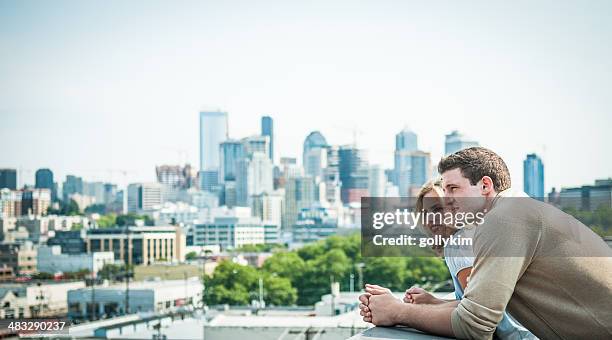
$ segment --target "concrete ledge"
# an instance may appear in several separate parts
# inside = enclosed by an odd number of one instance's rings
[[[445,337],[432,335],[410,328],[404,327],[374,327],[348,338],[348,340],[395,340],[393,339],[401,340],[417,340],[424,339],[422,340],[453,339]]]

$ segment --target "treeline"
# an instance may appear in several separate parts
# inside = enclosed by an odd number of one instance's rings
[[[573,216],[580,221],[591,228],[596,233],[601,236],[612,236],[612,208],[608,207],[601,206],[594,211],[584,210],[578,210],[574,208],[569,208],[563,209],[565,212]]]
[[[260,269],[249,266],[244,266],[228,261],[221,262],[215,270],[212,277],[205,277],[206,290],[205,300],[208,305],[218,304],[245,305],[259,298],[259,281],[263,280],[264,300],[269,305],[311,305],[320,300],[321,296],[329,293],[332,280],[339,283],[342,291],[349,291],[351,284],[351,273],[355,291],[360,289],[359,282],[380,284],[398,291],[404,290],[415,284],[421,285],[445,282],[451,278],[442,259],[433,257],[414,257],[362,258],[360,254],[360,234],[355,234],[350,236],[332,236],[318,242],[307,245],[296,251],[290,251],[279,249],[268,259]]]

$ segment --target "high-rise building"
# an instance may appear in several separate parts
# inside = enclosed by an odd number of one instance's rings
[[[394,171],[392,175],[392,183],[399,187],[407,187],[410,174],[410,164],[411,162],[410,157],[411,153],[418,150],[418,139],[417,134],[407,128],[405,128],[397,134],[396,133],[395,140],[394,163]]]
[[[57,199],[57,190],[56,185],[54,182],[53,173],[50,169],[46,168],[42,168],[37,170],[35,174],[35,188],[40,189],[49,189],[51,193],[51,200],[54,201]]]
[[[166,165],[156,166],[156,173],[157,181],[162,184],[172,188],[179,189],[187,189],[191,187],[195,184],[195,180],[192,168],[188,163],[183,167],[176,165]]]
[[[286,179],[285,188],[285,196],[282,223],[282,228],[285,230],[290,230],[297,220],[299,212],[304,208],[310,208],[316,201],[316,189],[315,180],[311,177],[290,177]]]
[[[266,153],[258,152],[252,154],[242,159],[238,165],[238,173],[236,183],[236,197],[238,206],[248,207],[251,206],[252,196],[264,193],[271,193],[273,190],[273,166],[271,161],[268,157]]]
[[[160,207],[163,202],[162,196],[163,189],[161,183],[152,182],[148,183],[133,183],[128,185],[127,192],[128,196],[127,203],[128,212],[137,212],[149,210]]]
[[[219,181],[220,183],[224,183],[226,181],[235,181],[237,174],[237,167],[239,162],[245,155],[244,149],[244,145],[241,141],[232,139],[228,139],[220,144],[220,158]]]
[[[355,145],[341,146],[338,153],[339,157],[339,171],[341,186],[341,196],[342,202],[346,204],[354,202],[360,202],[362,196],[368,196],[368,172],[369,168],[367,154],[364,149],[358,149]]]
[[[214,111],[207,112],[200,112],[200,171],[211,170],[218,170],[219,166],[219,144],[226,140],[228,137],[228,117],[226,112]]]
[[[339,166],[339,147],[335,145],[332,145],[327,148],[327,166],[324,170],[325,195],[326,201],[332,204],[341,201],[341,188]]]
[[[580,210],[589,210],[593,211],[599,208],[612,208],[612,178],[600,179],[595,181],[594,185],[585,185],[581,187],[567,188],[562,188],[559,194],[559,205],[563,208],[572,208]]]
[[[269,116],[263,116],[261,120],[261,135],[270,137],[269,138],[270,144],[268,157],[272,160],[273,164],[274,162],[274,136],[273,119]]]
[[[269,158],[270,140],[268,136],[249,136],[251,137],[246,137],[241,140],[243,145],[244,157],[249,157],[253,154],[257,152],[262,153]]]
[[[305,139],[303,147],[303,165],[305,174],[319,180],[323,179],[324,174],[323,171],[327,166],[327,151],[328,145],[326,140],[322,134],[318,131],[313,131]]]
[[[399,150],[416,151],[418,148],[418,138],[415,132],[406,128],[405,128],[397,134],[396,133],[395,140],[395,151]]]
[[[64,201],[69,201],[71,194],[84,194],[83,178],[72,175],[67,175],[64,183],[62,187],[62,197]]]
[[[525,159],[523,163],[524,181],[524,192],[531,197],[536,199],[543,200],[544,198],[544,166],[542,161],[540,157],[535,154],[528,154]]]
[[[22,191],[11,190],[6,188],[2,188],[4,189],[0,189],[0,218],[4,218],[15,217],[21,216],[22,210],[21,211],[22,205]]]
[[[0,169],[0,189],[7,188],[11,190],[16,190],[17,188],[17,173],[16,169]]]
[[[220,189],[219,184],[219,174],[218,170],[207,170],[205,171],[201,171],[198,173],[199,179],[199,188],[204,191],[215,193],[218,193],[219,189]]]
[[[412,189],[421,187],[430,177],[431,171],[430,158],[430,154],[422,151],[396,150],[395,155],[395,160],[394,183],[398,188],[400,196],[410,196]]]
[[[386,180],[384,170],[380,165],[372,165],[369,169],[369,182],[368,187],[369,195],[373,197],[384,197],[385,195]]]
[[[262,193],[262,194],[253,196],[251,205],[252,215],[258,217],[263,221],[269,223],[274,224],[280,227],[282,222],[283,195],[278,193]]]
[[[425,184],[429,180],[431,172],[431,160],[430,153],[425,152],[421,151],[416,151],[412,153],[411,160],[411,176],[410,181],[412,188],[419,188]]]
[[[48,189],[25,189],[22,193],[21,207],[21,211],[23,215],[29,215],[40,216],[46,214],[51,202],[51,191]]]
[[[472,147],[479,146],[478,142],[465,136],[456,130],[454,130],[449,134],[445,135],[445,156],[467,148]]]
[[[105,190],[103,182],[83,182],[83,194],[94,198],[94,204],[105,204],[104,197],[105,199]]]
[[[50,169],[46,168],[41,168],[43,169],[38,169],[35,174],[35,188],[40,189],[47,189],[52,190],[54,181],[53,180],[53,173]]]

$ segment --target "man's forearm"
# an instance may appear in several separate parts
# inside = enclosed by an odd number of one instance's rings
[[[396,323],[417,329],[422,331],[445,336],[454,336],[451,321],[451,315],[459,302],[458,300],[445,303],[433,305],[427,305],[405,304],[401,307],[396,316]]]

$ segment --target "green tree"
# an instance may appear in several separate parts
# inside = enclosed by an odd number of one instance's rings
[[[263,277],[264,294],[265,302],[269,305],[285,306],[294,304],[297,300],[297,290],[292,285],[288,278],[280,277],[268,274]]]
[[[91,214],[96,213],[102,215],[106,213],[106,205],[104,204],[94,204],[89,206],[83,211],[87,214]]]
[[[347,281],[352,265],[351,261],[341,249],[333,249],[306,262],[306,269],[302,278],[296,284],[299,293],[298,300],[298,304],[305,305],[311,305],[318,301],[322,295],[330,293],[332,279],[341,283]]]
[[[405,286],[405,281],[407,274],[407,267],[406,260],[401,257],[373,257],[371,258],[366,258],[364,262],[363,275],[364,283],[374,283],[396,291],[401,291],[410,288]]]
[[[100,216],[100,217],[97,221],[98,226],[101,228],[106,228],[113,227],[117,225],[117,215],[113,213],[108,214]]]
[[[277,252],[267,259],[266,260],[263,265],[263,270],[273,275],[276,275],[280,277],[288,278],[294,286],[299,280],[300,280],[306,268],[306,264],[302,258],[295,252]]]
[[[258,280],[257,270],[255,268],[234,263],[228,260],[224,260],[219,263],[214,272],[212,278],[206,281],[206,304],[213,304],[245,305],[250,303],[252,288],[254,288]]]
[[[194,251],[192,251],[188,253],[185,256],[186,260],[193,260],[197,259],[198,256],[196,252]]]

